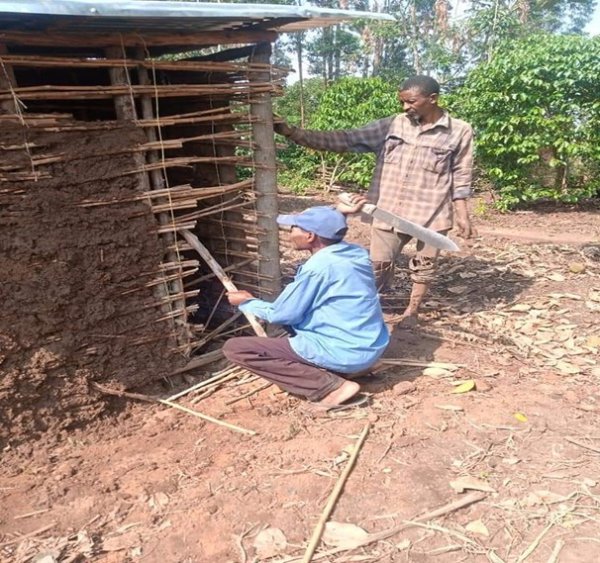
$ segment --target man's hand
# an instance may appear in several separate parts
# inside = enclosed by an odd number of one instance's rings
[[[250,292],[243,290],[239,291],[232,291],[227,293],[228,300],[231,305],[238,306],[247,301],[255,298]]]
[[[340,212],[345,215],[353,214],[359,212],[363,205],[369,201],[363,195],[359,194],[354,194],[346,193],[339,196],[338,201],[336,208]]]
[[[468,239],[477,236],[477,233],[471,222],[468,211],[467,204],[465,199],[461,199],[459,200],[455,200],[454,204],[455,208],[456,216],[455,220],[457,229],[458,236]]]
[[[294,132],[294,127],[290,127],[287,123],[277,116],[274,116],[274,131],[277,133],[286,137],[288,137]]]

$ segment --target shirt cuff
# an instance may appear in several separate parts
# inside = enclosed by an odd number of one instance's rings
[[[245,301],[238,306],[238,309],[243,312],[253,312],[254,306],[255,305],[260,301],[258,298],[253,298]]]
[[[453,191],[453,201],[470,198],[472,194],[472,190],[470,186],[466,186],[466,187],[455,188]]]

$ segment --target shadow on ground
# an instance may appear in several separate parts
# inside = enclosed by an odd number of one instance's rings
[[[494,309],[498,306],[504,306],[519,300],[520,295],[533,285],[534,279],[526,276],[511,268],[510,260],[486,260],[472,256],[460,257],[442,257],[439,264],[438,277],[425,301],[419,325],[416,329],[404,329],[396,323],[407,304],[411,286],[407,264],[409,256],[403,254],[398,260],[396,272],[391,288],[382,296],[382,306],[391,331],[391,342],[383,358],[407,358],[430,362],[436,360],[436,352],[444,340],[435,337],[434,322],[440,319],[451,320]],[[370,379],[364,378],[360,381],[365,391],[376,394],[391,388],[410,390],[410,383],[422,375],[423,367],[392,367]],[[465,341],[464,353],[469,354],[469,345]],[[480,339],[487,335],[472,335]]]

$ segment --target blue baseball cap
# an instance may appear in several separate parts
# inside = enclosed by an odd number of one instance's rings
[[[324,238],[339,241],[343,239],[348,229],[345,216],[337,210],[330,207],[321,206],[308,209],[299,214],[287,215],[279,215],[276,222],[280,225],[295,226]]]

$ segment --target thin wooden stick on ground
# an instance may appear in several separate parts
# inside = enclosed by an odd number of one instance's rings
[[[56,522],[49,524],[35,530],[29,533],[21,535],[19,537],[9,540],[0,543],[0,547],[3,547],[17,543],[25,539],[33,537],[47,531],[56,526]]]
[[[167,398],[168,401],[174,401],[179,398],[193,392],[216,383],[221,383],[229,380],[239,376],[241,374],[235,373],[229,374],[228,373],[216,375],[208,379],[198,383]]]
[[[351,472],[363,444],[366,438],[370,428],[370,423],[367,423],[360,435],[355,445],[352,453],[343,471],[340,475],[315,528],[302,560],[302,563],[311,563],[315,550],[319,543],[326,523]]]
[[[14,517],[15,520],[23,519],[27,518],[41,514],[48,512],[50,509],[48,508],[44,508],[46,509],[42,509],[23,514],[15,516]]]
[[[600,453],[600,449],[586,444],[573,438],[569,437],[565,437],[565,440],[573,444],[585,449],[592,451],[596,453]]]
[[[481,492],[472,492],[457,500],[447,504],[439,508],[411,519],[414,522],[422,522],[431,520],[448,514],[483,500],[487,495]],[[321,553],[314,557],[313,561],[327,558],[338,553],[365,546],[378,541],[386,539],[414,526],[414,524],[404,523],[400,525],[378,533],[371,534],[356,546],[351,548],[343,547],[335,548]],[[292,557],[276,562],[279,563],[295,563],[302,560],[298,557]]]
[[[154,403],[159,403],[182,411],[207,421],[227,428],[236,432],[248,435],[256,435],[255,431],[246,429],[204,414],[164,399],[159,399],[146,395],[127,392],[119,390],[111,389],[97,383],[92,383],[92,387],[105,394],[122,397]]]
[[[269,381],[267,383],[240,396],[225,402],[226,405],[230,405],[240,401],[249,397],[265,389],[266,389],[272,385]]]
[[[517,560],[517,563],[521,563],[527,559],[537,548],[544,537],[554,525],[556,521],[551,521],[534,540],[522,554],[521,554]]]
[[[385,365],[399,365],[428,368],[432,367],[446,369],[451,371],[462,367],[461,365],[431,361],[424,361],[408,358],[381,358],[378,363]]]

